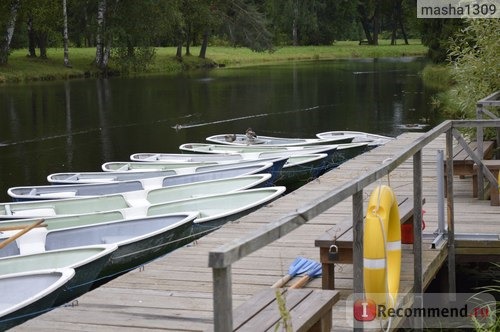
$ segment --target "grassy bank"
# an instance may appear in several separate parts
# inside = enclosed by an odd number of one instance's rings
[[[399,44],[392,47],[387,40],[382,40],[379,46],[358,45],[358,42],[338,42],[331,46],[285,47],[278,48],[274,53],[257,53],[245,48],[222,47],[214,46],[209,47],[207,53],[208,58],[219,65],[230,67],[266,64],[290,61],[384,57],[421,56],[426,54],[427,48],[416,40],[410,41],[410,45]],[[49,80],[90,77],[96,76],[100,73],[92,66],[95,54],[95,48],[71,48],[69,52],[72,68],[64,68],[63,63],[63,49],[48,49],[48,59],[28,58],[26,50],[16,50],[11,53],[8,65],[0,67],[0,82],[21,82],[39,80]],[[184,56],[181,63],[175,57],[175,47],[156,48],[154,61],[146,70],[132,75],[177,73],[183,70],[204,66],[207,62],[195,56],[199,53],[199,47],[191,47],[192,56]],[[117,69],[111,62],[111,69]]]
[[[439,91],[445,91],[449,89],[453,84],[453,80],[451,74],[450,67],[444,64],[437,65],[435,64],[429,64],[423,69],[422,74],[422,78],[424,85]]]

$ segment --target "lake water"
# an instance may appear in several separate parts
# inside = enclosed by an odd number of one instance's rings
[[[42,82],[0,86],[0,200],[9,200],[5,190],[13,186],[47,184],[46,177],[50,173],[76,171],[98,171],[103,162],[128,160],[130,154],[140,152],[177,152],[180,144],[190,142],[204,142],[207,136],[222,133],[243,133],[250,126],[258,135],[299,137],[313,137],[318,132],[333,130],[356,130],[396,136],[404,131],[398,125],[428,121],[429,128],[443,120],[431,111],[430,103],[435,91],[424,88],[419,73],[425,65],[425,58],[391,58],[302,62],[278,65],[216,70],[169,76],[155,76],[143,78],[125,78],[74,80],[62,82]]]

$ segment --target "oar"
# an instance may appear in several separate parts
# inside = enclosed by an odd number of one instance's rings
[[[304,286],[311,280],[314,278],[321,276],[322,272],[322,267],[320,263],[315,262],[315,264],[307,271],[305,275],[301,277],[298,281],[291,286],[290,285],[290,289],[302,288]]]
[[[292,263],[289,267],[288,272],[288,274],[283,277],[270,287],[275,288],[279,288],[286,284],[287,282],[295,276],[304,273],[309,270],[311,266],[312,266],[316,263],[315,262],[309,259],[304,258],[300,257],[297,257]]]
[[[16,225],[14,226],[0,226],[0,232],[6,231],[17,230],[25,229],[26,225]],[[41,223],[34,227],[36,228],[43,227],[47,227],[47,224]]]
[[[27,226],[16,233],[12,236],[0,243],[0,249],[4,248],[6,246],[29,231],[38,226],[44,222],[44,219],[41,219],[32,224]]]

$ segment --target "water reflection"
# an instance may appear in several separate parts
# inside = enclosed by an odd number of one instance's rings
[[[97,171],[103,162],[128,159],[130,154],[138,152],[178,152],[178,146],[183,143],[204,141],[205,137],[219,133],[242,133],[251,126],[258,134],[295,137],[313,137],[316,132],[335,130],[359,130],[394,136],[403,132],[398,126],[407,123],[416,123],[423,119],[433,125],[441,121],[429,108],[430,99],[435,92],[424,89],[418,73],[425,66],[422,59],[409,58],[405,59],[362,59],[350,61],[326,61],[235,69],[228,69],[179,75],[174,77],[124,78],[56,82],[41,82],[0,87],[0,103],[2,119],[0,123],[0,200],[7,200],[5,192],[9,187],[32,184],[46,184],[45,178],[49,173],[72,171]]]
[[[101,144],[101,158],[104,160],[110,160],[112,156],[111,138],[109,133],[110,129],[108,123],[106,114],[108,109],[112,107],[111,103],[112,101],[111,97],[111,93],[108,79],[98,79],[96,82],[96,86],[97,104],[99,124],[99,133]]]
[[[67,135],[66,140],[67,162],[68,167],[73,167],[73,137],[72,128],[71,105],[71,90],[70,85],[68,81],[64,82],[65,100],[65,106],[66,114],[65,112],[66,120],[66,131]]]

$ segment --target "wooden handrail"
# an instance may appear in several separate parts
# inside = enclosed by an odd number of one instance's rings
[[[413,157],[414,174],[414,232],[420,232],[414,235],[416,240],[421,239],[421,221],[422,217],[421,208],[422,195],[421,172],[421,152],[423,148],[441,135],[446,133],[447,139],[447,158],[448,192],[452,193],[452,178],[453,174],[452,163],[453,148],[452,139],[456,132],[455,127],[500,127],[500,119],[493,120],[447,120],[416,139],[412,144],[386,163],[381,165],[372,171],[339,187],[333,189],[317,199],[311,204],[307,204],[298,208],[287,216],[263,226],[242,238],[236,239],[209,252],[208,264],[213,270],[214,292],[214,327],[219,331],[230,331],[232,327],[232,296],[231,265],[242,258],[286,235],[295,229],[339,203],[350,197],[357,203],[362,199],[362,192],[364,188],[387,175],[407,160]],[[421,243],[415,243],[414,248],[415,259],[414,266],[414,294],[422,293],[423,289],[421,273],[422,257],[422,248]],[[452,247],[449,255],[454,255],[453,246],[454,236],[453,195],[449,193],[447,197],[448,213],[448,234]],[[356,239],[362,238],[362,217],[356,218],[353,210],[353,228],[357,229]],[[362,258],[360,254],[355,252],[354,270],[359,271],[362,266]],[[360,288],[359,284],[354,286],[355,290]],[[454,288],[451,284],[449,288]],[[359,246],[355,249],[359,250]]]
[[[313,203],[297,208],[295,212],[262,227],[253,232],[242,239],[236,239],[209,252],[209,267],[216,268],[222,268],[228,266],[251,253],[287,234],[301,225],[317,216],[333,206],[350,197],[360,190],[388,174],[436,138],[451,128],[451,121],[446,121],[416,140],[414,144],[406,149],[386,164],[380,166],[373,171],[351,181],[340,187],[335,188],[320,197]]]

